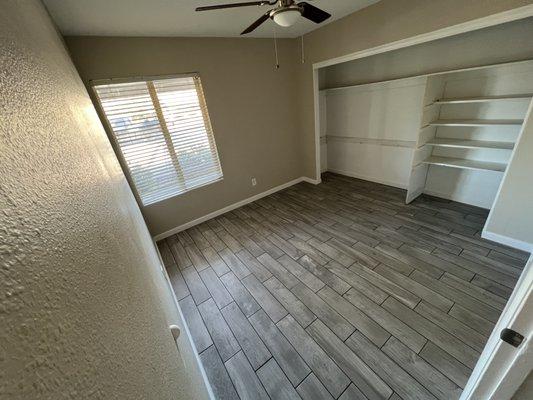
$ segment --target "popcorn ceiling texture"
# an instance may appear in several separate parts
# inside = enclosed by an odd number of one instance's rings
[[[143,220],[84,87],[44,7],[36,0],[2,0],[0,15],[0,195],[0,399],[205,399],[204,386],[198,376],[190,344],[184,334],[180,340],[181,358],[168,329],[170,323],[181,325],[181,320],[160,269],[160,263]]]

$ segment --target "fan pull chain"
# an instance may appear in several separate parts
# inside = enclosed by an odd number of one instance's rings
[[[303,65],[305,62],[305,57],[304,42],[304,38],[302,34],[301,39],[301,61]]]
[[[276,29],[275,25],[273,30],[274,32],[274,45],[275,53],[276,69],[280,69],[278,68],[280,67],[279,62],[278,52],[277,43]]]

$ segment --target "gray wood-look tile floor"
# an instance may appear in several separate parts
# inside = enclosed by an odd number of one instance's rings
[[[458,399],[461,392],[525,264],[528,254],[481,239],[480,232],[487,215],[486,210],[424,195],[409,205],[404,204],[405,191],[373,183],[326,173],[321,185],[300,184],[257,201],[170,237],[158,244],[172,284],[215,395],[220,399],[405,399]]]

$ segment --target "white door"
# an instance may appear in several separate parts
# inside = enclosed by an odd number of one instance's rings
[[[533,256],[531,256],[507,304],[488,341],[460,399],[461,400],[507,400],[511,398],[533,368],[533,346],[531,342],[533,338]],[[502,340],[500,334],[504,328],[512,329],[524,337],[520,345],[516,347]]]

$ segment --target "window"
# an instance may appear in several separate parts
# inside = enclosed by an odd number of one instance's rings
[[[172,197],[193,189],[219,180],[223,177],[199,76],[191,76],[117,83],[94,84],[94,90],[111,131],[116,147],[124,162],[135,190],[144,206]]]

